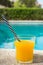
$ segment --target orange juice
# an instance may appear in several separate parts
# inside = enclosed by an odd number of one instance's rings
[[[33,54],[34,42],[30,40],[21,40],[21,42],[15,41],[16,51],[16,58],[18,61],[25,62],[32,62],[33,60]]]

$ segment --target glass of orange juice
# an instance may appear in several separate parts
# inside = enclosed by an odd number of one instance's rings
[[[15,43],[16,53],[16,60],[20,62],[21,63],[32,63],[33,61],[33,52],[35,41],[34,42],[34,37],[30,37],[27,39],[28,38],[23,39],[19,42],[20,41],[15,41],[14,45]]]

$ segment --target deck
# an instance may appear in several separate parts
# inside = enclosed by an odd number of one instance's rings
[[[15,50],[11,50],[7,49],[6,50],[0,49],[0,65],[38,65],[43,65],[43,53],[42,55],[38,54],[34,54],[34,58],[33,63],[30,64],[26,63],[27,64],[23,63],[25,64],[21,63],[21,64],[20,63],[16,61],[15,56]]]

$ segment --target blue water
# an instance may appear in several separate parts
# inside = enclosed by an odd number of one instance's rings
[[[34,24],[36,25],[32,24],[27,23],[29,24],[17,24],[13,23],[13,25],[11,22],[10,24],[20,39],[28,39],[32,38],[34,40],[35,37],[35,48],[33,49],[39,50],[43,50],[43,24]],[[0,48],[4,48],[11,49],[15,48],[14,43],[15,39],[14,35],[4,21],[4,23],[1,22],[0,25]]]

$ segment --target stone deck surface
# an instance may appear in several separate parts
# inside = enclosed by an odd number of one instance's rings
[[[25,64],[21,63],[18,63],[15,58],[15,51],[13,50],[1,50],[0,48],[0,65],[43,65],[43,55],[35,54],[34,53],[34,58],[33,63],[29,64],[30,63],[23,63]]]

